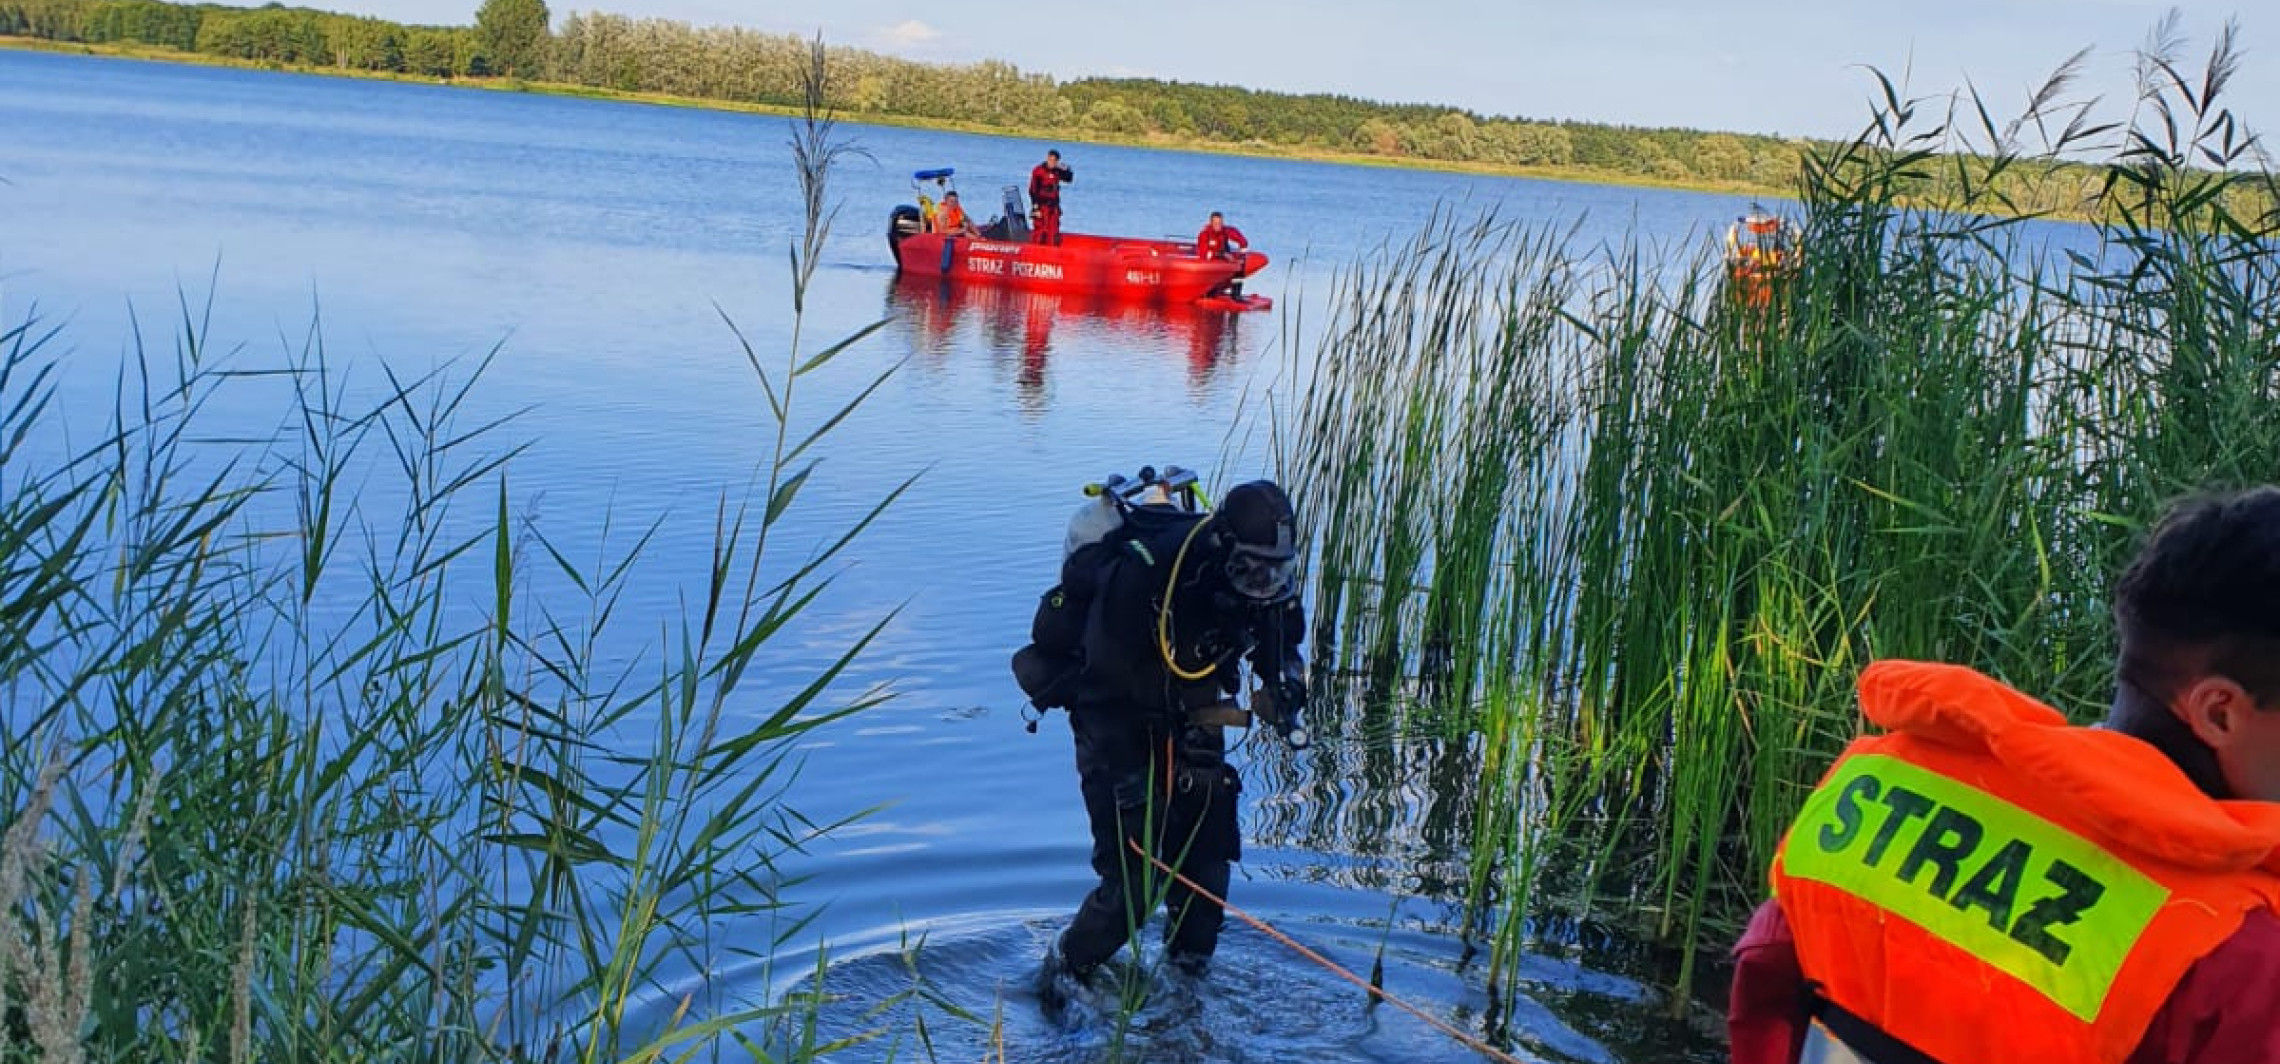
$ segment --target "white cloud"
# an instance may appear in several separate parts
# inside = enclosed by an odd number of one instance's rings
[[[941,31],[921,21],[912,19],[876,31],[873,36],[878,45],[890,48],[921,48],[941,39]]]

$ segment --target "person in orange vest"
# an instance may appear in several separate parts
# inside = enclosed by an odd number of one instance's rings
[[[2280,1058],[2280,682],[2280,489],[2269,487],[2190,500],[2168,512],[2119,582],[2113,609],[2120,639],[2114,703],[2101,727],[2071,727],[2057,711],[1988,676],[1957,666],[1886,660],[1869,665],[1857,682],[1864,716],[1881,731],[1853,742],[1809,796],[1773,861],[1772,892],[1737,945],[1728,1023],[1735,1064],[2026,1064],[2272,1064]]]
[[[956,190],[945,192],[934,223],[934,230],[944,234],[974,237],[979,236],[979,231],[962,207]]]
[[[1771,296],[1771,282],[1778,265],[1769,250],[1755,245],[1741,245],[1730,250],[1728,262],[1729,276],[1743,305],[1754,310],[1761,310],[1770,304]]]

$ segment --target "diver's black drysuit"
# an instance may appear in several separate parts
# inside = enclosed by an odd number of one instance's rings
[[[1229,885],[1229,863],[1240,858],[1239,777],[1226,761],[1222,727],[1189,723],[1190,712],[1217,703],[1236,690],[1239,660],[1246,655],[1273,696],[1282,719],[1293,725],[1305,694],[1299,645],[1304,633],[1303,609],[1294,594],[1264,603],[1234,593],[1226,577],[1227,529],[1207,527],[1191,538],[1185,521],[1151,534],[1084,547],[1064,565],[1064,580],[1097,579],[1085,623],[1083,663],[1069,700],[1075,757],[1093,839],[1091,863],[1099,878],[1059,942],[1060,962],[1079,975],[1112,957],[1146,918],[1159,891],[1166,900],[1166,944],[1172,960],[1195,968],[1214,952],[1224,916],[1220,905],[1196,895],[1129,850],[1133,839],[1196,883],[1223,898]],[[1184,680],[1167,667],[1158,623],[1167,587],[1172,608],[1162,628]]]

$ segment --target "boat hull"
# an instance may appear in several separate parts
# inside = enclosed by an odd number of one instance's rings
[[[947,281],[1079,294],[1134,302],[1189,303],[1223,288],[1242,268],[1246,277],[1256,275],[1268,262],[1266,255],[1248,251],[1245,261],[1198,259],[1189,243],[1065,233],[1061,244],[1045,245],[924,233],[904,234],[892,242],[899,269],[905,276],[934,277]]]

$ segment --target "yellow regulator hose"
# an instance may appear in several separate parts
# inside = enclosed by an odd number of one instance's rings
[[[1157,631],[1161,656],[1168,670],[1180,679],[1192,681],[1208,677],[1216,670],[1217,662],[1209,662],[1197,671],[1186,670],[1177,664],[1169,635],[1169,615],[1173,596],[1185,556],[1194,539],[1216,515],[1207,516],[1190,529],[1175,557],[1160,607]]]

